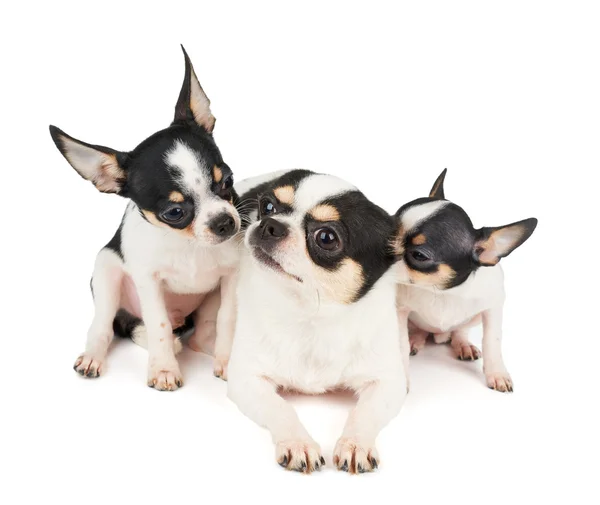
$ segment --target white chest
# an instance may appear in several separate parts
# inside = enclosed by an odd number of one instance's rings
[[[252,373],[269,377],[279,386],[315,395],[338,387],[350,387],[376,379],[384,369],[401,370],[398,322],[395,306],[395,283],[389,281],[379,284],[364,298],[352,304],[326,304],[322,301],[296,298],[275,286],[265,277],[251,275],[242,265],[240,282],[238,286],[238,319],[230,369],[240,366]]]
[[[434,333],[443,333],[457,329],[469,322],[476,316],[498,303],[502,303],[504,296],[502,271],[497,267],[480,270],[474,276],[460,286],[446,291],[425,287],[418,287],[411,285],[399,285],[397,302],[399,306],[407,307],[411,310],[409,319],[422,329]]]
[[[239,246],[235,239],[213,246],[202,246],[173,232],[167,234],[163,229],[141,221],[133,213],[131,218],[125,221],[122,239],[122,244],[127,270],[134,278],[141,275],[151,275],[164,281],[164,285],[168,291],[179,294],[187,294],[208,293],[217,287],[221,278],[236,269],[239,261]]]

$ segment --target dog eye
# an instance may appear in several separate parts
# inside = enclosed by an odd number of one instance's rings
[[[417,262],[425,262],[430,260],[430,258],[425,254],[417,250],[410,252],[411,258]]]
[[[168,209],[161,214],[162,219],[169,223],[176,223],[182,220],[185,214],[185,212],[181,207],[177,206],[173,206]]]
[[[315,232],[314,238],[317,245],[321,248],[325,250],[330,251],[335,250],[339,245],[339,239],[336,233],[332,229],[328,228],[321,228]]]
[[[226,200],[229,200],[231,196],[231,190],[233,186],[234,181],[233,179],[233,175],[230,175],[218,186],[217,190],[218,196]]]
[[[233,175],[229,175],[223,182],[221,188],[221,190],[228,190],[232,187],[234,182],[233,177]]]
[[[260,210],[261,216],[264,216],[276,213],[276,209],[274,204],[269,200],[267,199],[262,199],[260,205]]]

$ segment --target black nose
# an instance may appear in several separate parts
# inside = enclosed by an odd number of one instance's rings
[[[288,225],[277,220],[271,218],[267,218],[262,220],[260,224],[261,236],[262,240],[280,240],[288,235]]]
[[[233,218],[230,214],[226,213],[222,213],[213,218],[208,224],[209,229],[216,235],[220,237],[228,237],[234,234],[235,230],[235,223]]]

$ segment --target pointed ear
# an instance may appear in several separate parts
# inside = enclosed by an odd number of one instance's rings
[[[497,264],[501,258],[508,256],[512,251],[521,245],[531,236],[537,225],[537,219],[533,218],[529,218],[515,223],[500,227],[489,227],[483,228],[478,231],[479,237],[474,246],[474,255],[476,260],[483,266],[492,266]]]
[[[71,137],[58,128],[50,125],[50,133],[57,147],[70,164],[83,178],[92,182],[99,191],[109,193],[120,193],[127,178],[126,173],[121,164],[125,155],[110,148],[88,144]]]
[[[434,198],[445,199],[443,185],[445,177],[447,172],[447,167],[438,177],[435,182],[430,192],[429,197]]]
[[[186,121],[190,120],[194,121],[200,126],[204,128],[208,133],[212,133],[216,121],[210,110],[210,101],[204,92],[196,76],[190,59],[182,45],[185,61],[185,73],[184,80],[175,109],[174,122]]]

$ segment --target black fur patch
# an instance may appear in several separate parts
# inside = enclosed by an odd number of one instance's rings
[[[109,249],[113,251],[123,260],[123,255],[121,247],[121,236],[123,224],[123,219],[121,224],[110,241],[106,244],[105,248]]]
[[[470,219],[462,208],[452,203],[448,203],[429,218],[418,224],[405,238],[405,259],[409,267],[417,271],[428,273],[436,272],[441,264],[447,264],[456,274],[444,288],[448,289],[462,284],[480,266],[473,260],[473,250],[477,235]],[[419,252],[432,260],[424,263],[413,260],[413,252]],[[412,244],[412,239],[418,235],[424,235],[426,239],[424,244],[416,245]]]
[[[329,270],[336,270],[345,258],[349,258],[355,261],[362,267],[364,281],[354,301],[359,299],[368,293],[378,279],[391,267],[395,260],[393,252],[389,244],[389,238],[394,233],[395,225],[393,218],[385,211],[369,200],[360,191],[350,191],[334,197],[326,199],[320,204],[330,205],[336,209],[340,216],[339,220],[328,222],[314,220],[309,214],[305,218],[305,226],[307,234],[307,248],[314,263]],[[319,247],[315,241],[315,232],[323,228],[330,228],[341,238],[341,246],[338,250],[330,252]]]

